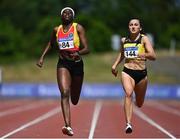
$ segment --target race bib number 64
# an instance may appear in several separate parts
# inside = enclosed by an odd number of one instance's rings
[[[125,48],[124,49],[124,56],[127,58],[136,58],[138,55],[138,47],[127,47]]]

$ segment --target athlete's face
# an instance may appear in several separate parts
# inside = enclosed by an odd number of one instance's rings
[[[131,21],[130,19],[129,26],[129,30],[131,34],[136,34],[140,32],[141,30],[140,21],[137,19],[132,19]]]
[[[73,12],[71,10],[67,9],[65,10],[64,10],[61,17],[62,17],[62,21],[64,24],[68,24],[72,22],[73,20]]]

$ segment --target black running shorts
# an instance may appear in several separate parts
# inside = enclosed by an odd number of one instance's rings
[[[84,66],[82,58],[81,60],[77,62],[65,59],[63,59],[59,58],[57,65],[57,68],[64,68],[68,69],[68,70],[72,76],[83,76],[84,74]]]
[[[124,66],[123,72],[127,73],[127,74],[133,78],[135,82],[135,84],[137,84],[143,79],[147,76],[147,69],[141,70],[135,70],[129,69],[125,67]]]

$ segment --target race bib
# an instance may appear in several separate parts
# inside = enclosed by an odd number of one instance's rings
[[[73,40],[71,41],[58,41],[60,51],[61,50],[74,48],[74,45]]]
[[[127,58],[137,58],[138,54],[138,47],[125,47],[124,50],[124,56]]]

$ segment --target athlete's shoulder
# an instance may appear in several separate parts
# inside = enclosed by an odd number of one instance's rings
[[[60,26],[55,26],[53,30],[54,32],[58,32],[57,31],[59,27]]]
[[[73,23],[74,25],[78,27],[83,28],[83,26],[81,24],[77,23]]]
[[[145,34],[141,34],[141,38],[147,38],[147,35]]]
[[[77,31],[84,31],[85,30],[83,26],[81,24],[77,23],[77,27],[76,25]]]
[[[126,39],[126,37],[122,37],[121,40],[122,43],[124,43]]]
[[[141,34],[142,40],[145,41],[149,39],[147,35],[143,34]]]

